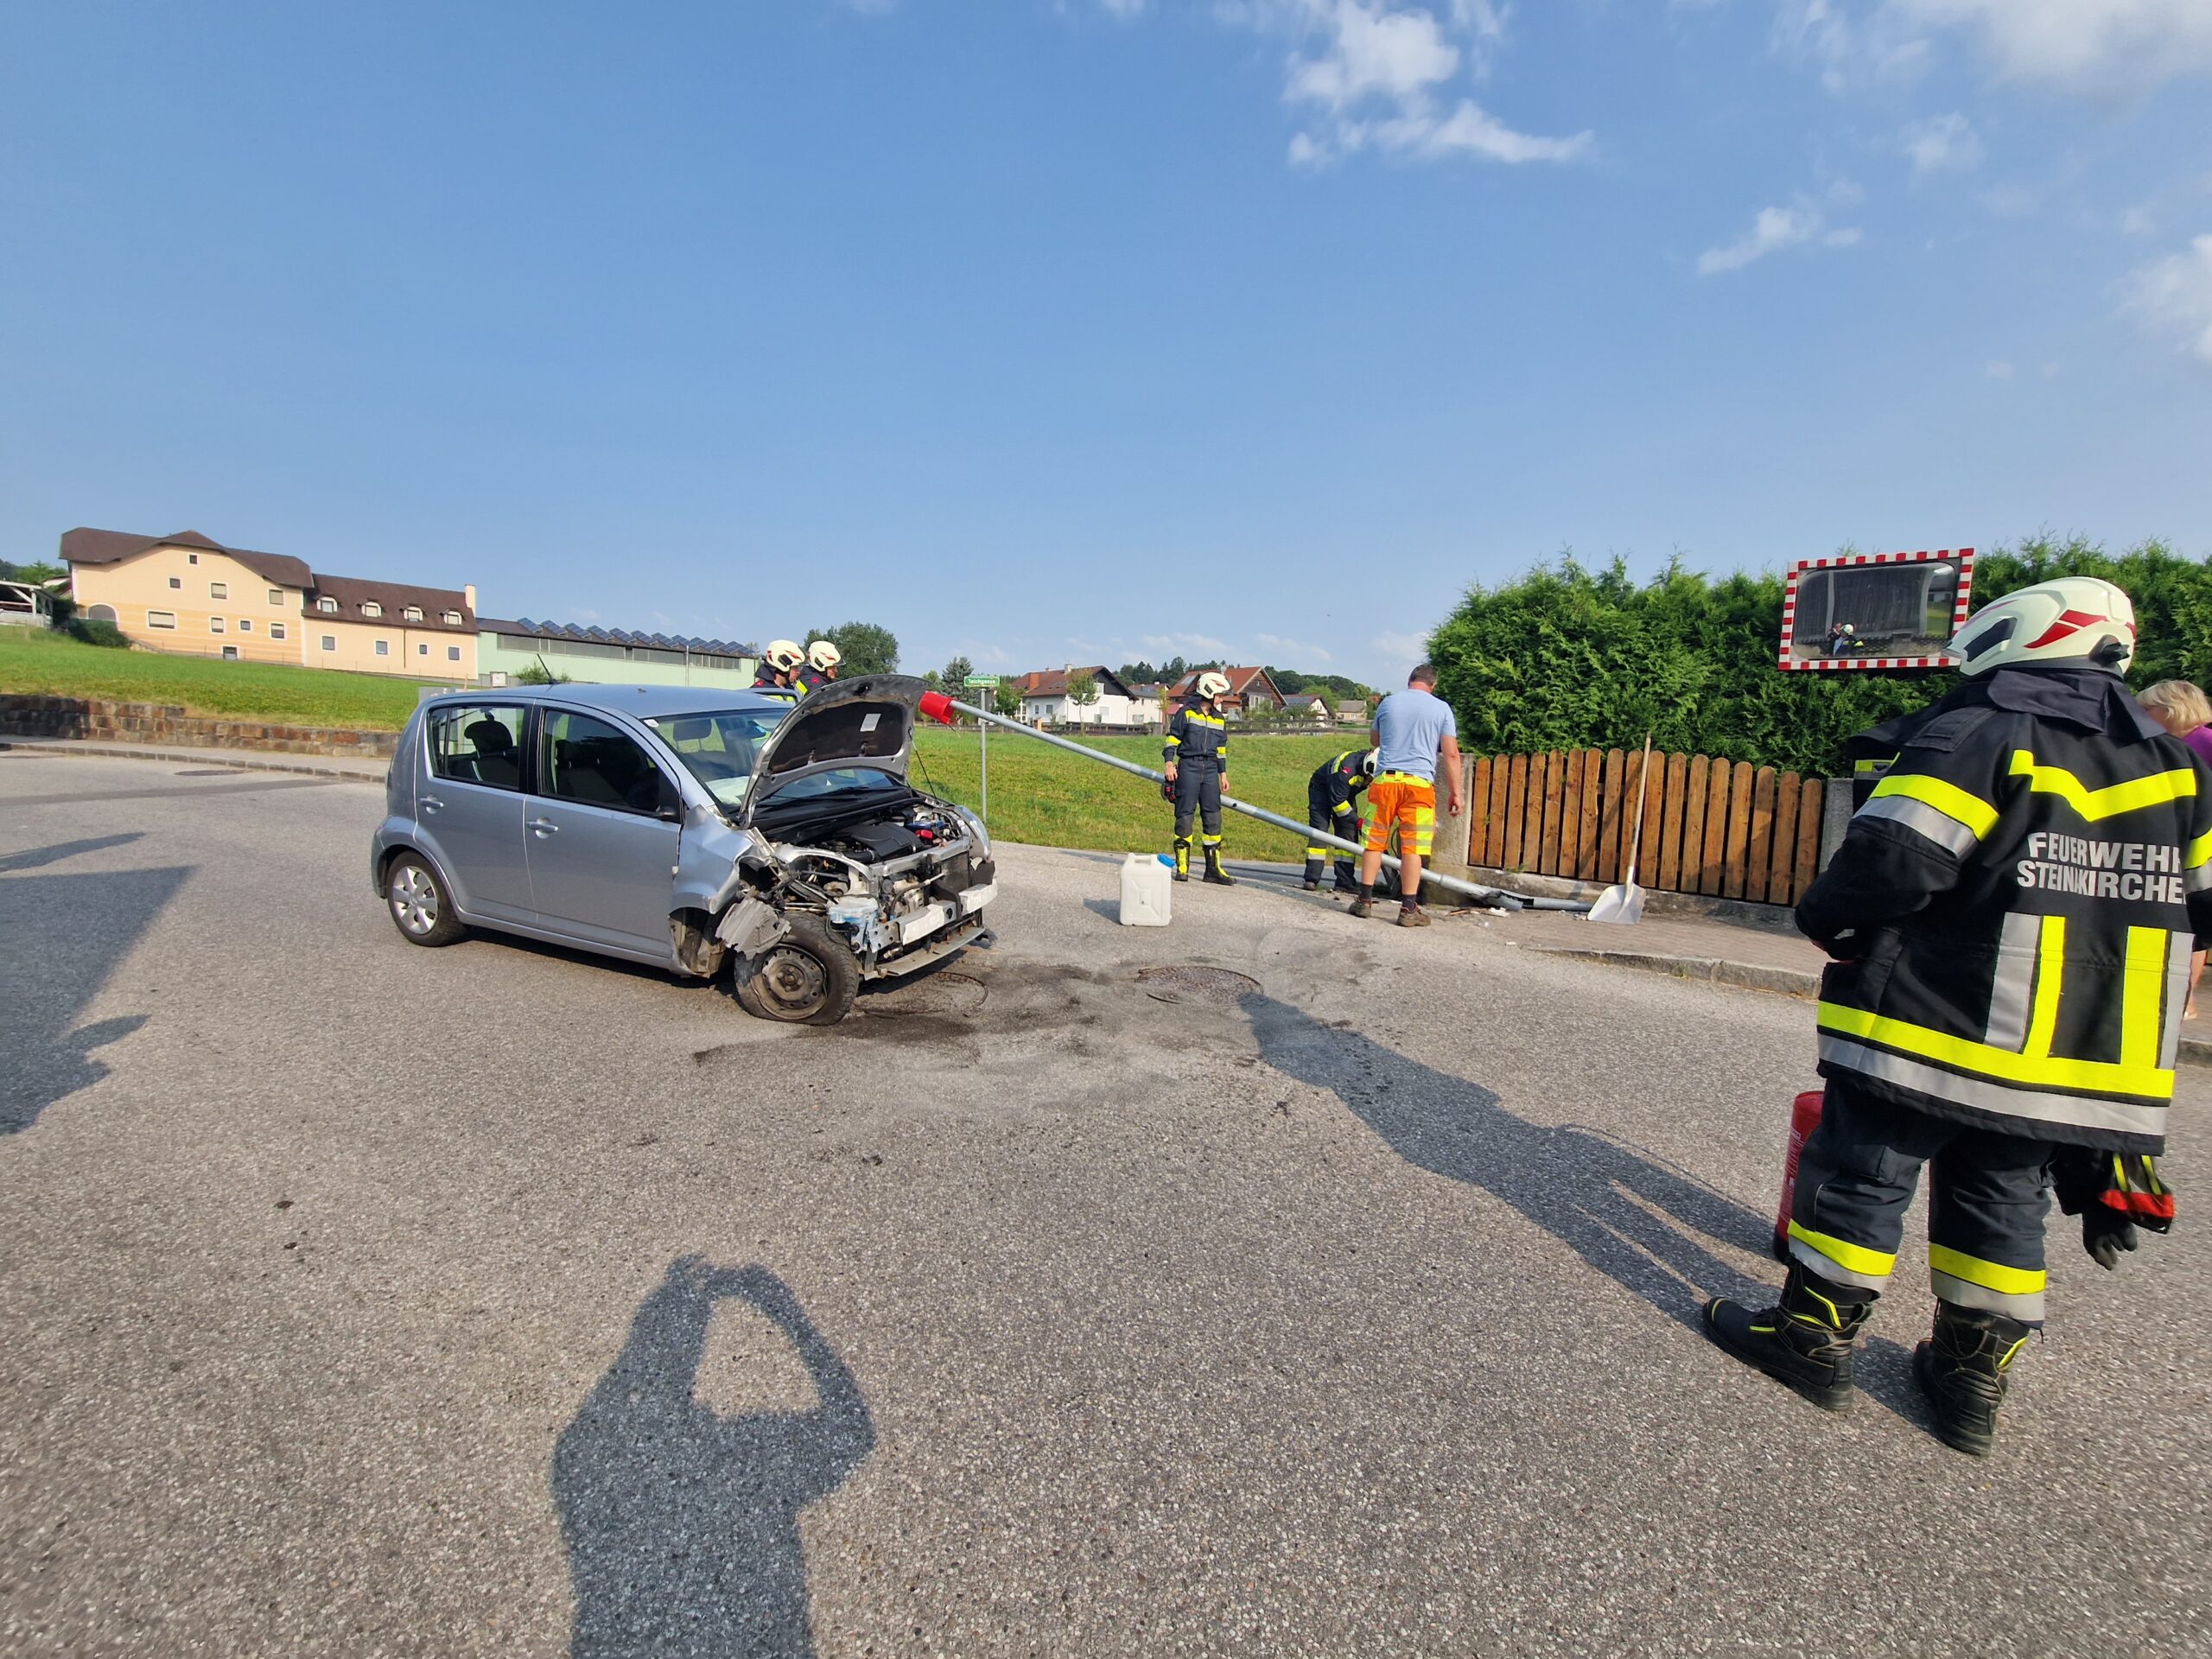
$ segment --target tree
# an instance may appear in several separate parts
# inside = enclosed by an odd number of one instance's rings
[[[1639,586],[1619,559],[1592,570],[1567,554],[1497,588],[1473,588],[1430,639],[1440,692],[1457,709],[1462,741],[1472,753],[1521,753],[1580,747],[1625,747],[1651,732],[1655,747],[1820,772],[1833,769],[1849,735],[1941,696],[1958,683],[1952,672],[1783,673],[1775,666],[1784,583],[1772,573],[1709,578],[1674,562]],[[2116,556],[2079,537],[2060,543],[2041,537],[1982,555],[1974,570],[1974,597],[1981,603],[2059,574],[2093,575],[2118,582],[2134,600],[2140,633],[2133,683],[2212,674],[2212,562],[2188,560],[2154,541]]]
[[[1015,717],[1020,714],[1021,697],[1018,684],[1014,681],[1002,679],[996,687],[991,689],[991,705],[995,712],[1004,717]]]
[[[841,673],[849,677],[859,674],[895,672],[898,662],[898,644],[894,635],[887,629],[877,625],[858,621],[809,632],[804,643],[810,644],[816,639],[828,639],[839,649],[842,659]]]
[[[1095,676],[1071,674],[1068,677],[1066,690],[1071,703],[1087,706],[1098,701],[1101,691],[1100,683]]]
[[[1161,677],[1161,671],[1157,669],[1147,660],[1141,659],[1133,663],[1126,663],[1121,666],[1118,676],[1125,684],[1135,685],[1154,683]]]
[[[957,695],[961,693],[966,679],[975,672],[972,663],[966,656],[956,654],[946,664],[939,675],[939,683],[948,693]]]

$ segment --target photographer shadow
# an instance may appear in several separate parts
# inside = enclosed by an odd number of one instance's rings
[[[571,1651],[576,1659],[637,1659],[677,1653],[796,1659],[813,1653],[804,1556],[798,1526],[802,1510],[834,1491],[874,1448],[875,1430],[855,1376],[804,1314],[789,1288],[766,1268],[714,1268],[697,1257],[679,1258],[636,1313],[626,1345],[558,1439],[551,1481],[566,1541],[576,1609]],[[693,1396],[715,1306],[726,1298],[744,1301],[780,1328],[803,1363],[818,1400],[810,1409],[717,1415]]]
[[[1504,1109],[1497,1094],[1413,1060],[1355,1032],[1325,1025],[1288,1005],[1254,992],[1240,999],[1266,1063],[1287,1077],[1333,1093],[1402,1159],[1427,1171],[1485,1190],[1571,1249],[1583,1262],[1684,1327],[1703,1334],[1703,1303],[1713,1295],[1727,1296],[1758,1308],[1772,1305],[1776,1289],[1733,1267],[1713,1245],[1767,1255],[1772,1223],[1694,1179],[1587,1127],[1535,1125]],[[1887,1338],[1861,1338],[1860,1389],[1885,1408],[1916,1423],[1926,1420],[1910,1385],[1906,1352]],[[1716,1350],[1715,1367],[1736,1367]]]

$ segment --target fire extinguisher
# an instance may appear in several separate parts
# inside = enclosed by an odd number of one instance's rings
[[[1792,1211],[1802,1147],[1821,1121],[1825,1097],[1823,1090],[1802,1092],[1795,1099],[1790,1120],[1780,1201],[1774,1230],[1773,1249],[1776,1258],[1786,1265],[1789,1260],[1788,1229]]]

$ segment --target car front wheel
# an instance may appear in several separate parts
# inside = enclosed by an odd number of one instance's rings
[[[842,1021],[852,1007],[859,983],[859,966],[849,948],[823,919],[802,914],[788,917],[789,932],[756,961],[741,965],[736,994],[742,1007],[756,1016],[782,1022],[827,1026]]]
[[[454,916],[448,895],[435,871],[419,855],[410,853],[395,857],[385,872],[385,890],[389,910],[398,930],[411,944],[436,948],[454,943],[463,936],[467,929]]]

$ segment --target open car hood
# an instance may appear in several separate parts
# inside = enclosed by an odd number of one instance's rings
[[[925,697],[936,699],[928,684],[918,677],[877,673],[831,683],[803,699],[770,735],[757,758],[755,773],[735,817],[743,826],[764,804],[793,783],[820,772],[858,766],[880,771],[904,783],[912,757],[915,721]]]

